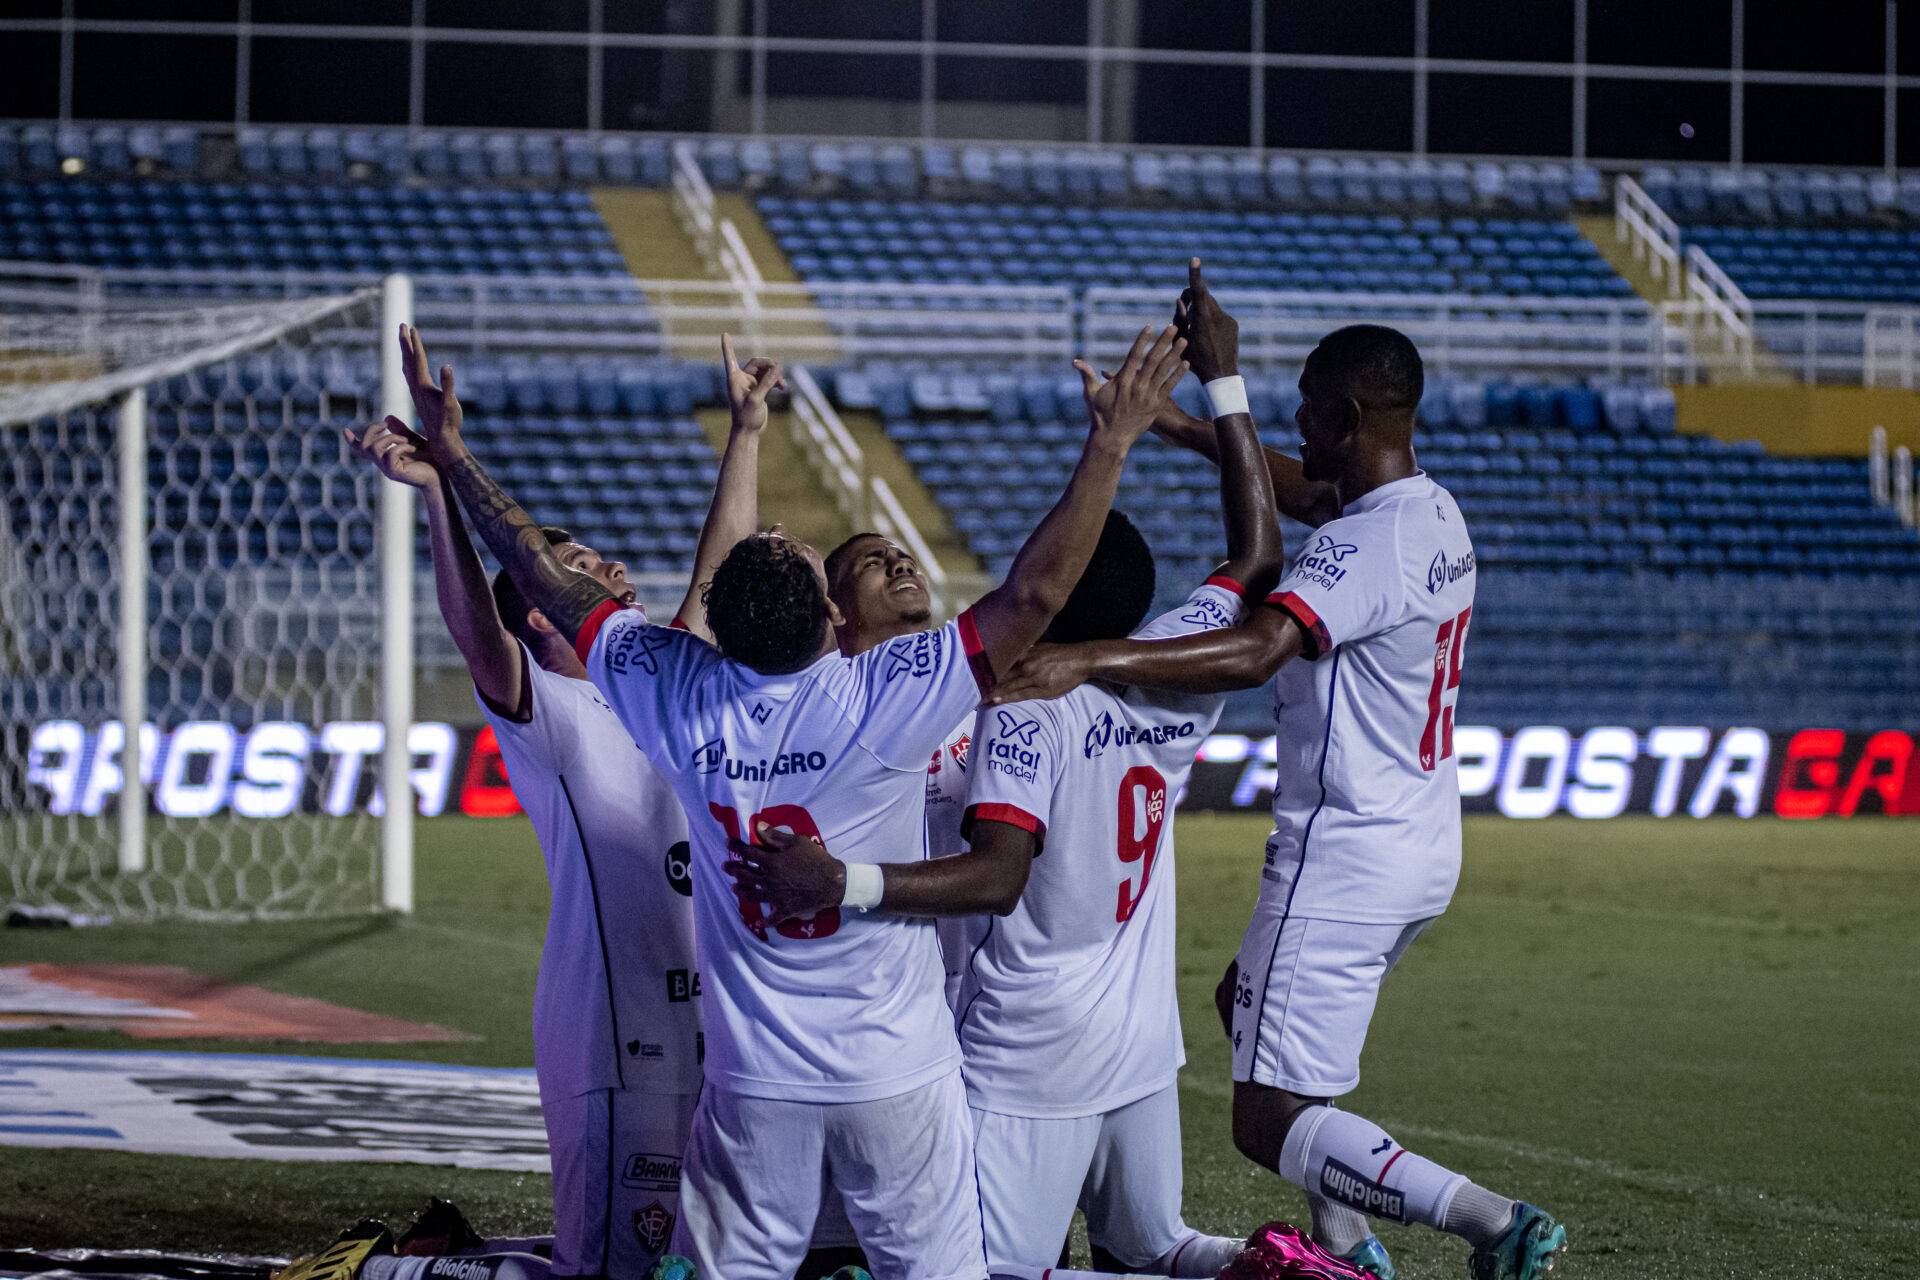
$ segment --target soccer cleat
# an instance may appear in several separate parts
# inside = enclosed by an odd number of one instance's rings
[[[485,1241],[472,1227],[461,1210],[450,1201],[433,1196],[426,1207],[394,1243],[394,1253],[401,1256],[446,1256],[485,1248]]]
[[[1368,1274],[1349,1261],[1334,1256],[1292,1225],[1277,1221],[1265,1225],[1249,1237],[1246,1247],[1219,1274],[1218,1280],[1370,1280]]]
[[[1504,1233],[1490,1244],[1474,1250],[1469,1259],[1469,1273],[1473,1280],[1537,1280],[1551,1272],[1557,1259],[1567,1248],[1566,1231],[1553,1217],[1538,1207],[1517,1201],[1513,1222]]]
[[[825,1279],[828,1280],[872,1280],[870,1273],[862,1267],[856,1265],[842,1266]]]
[[[692,1261],[680,1255],[667,1254],[660,1257],[650,1274],[649,1280],[698,1280],[697,1269]]]
[[[1395,1272],[1391,1257],[1377,1236],[1369,1235],[1357,1246],[1340,1256],[1361,1271],[1369,1273],[1378,1280],[1394,1280]]]

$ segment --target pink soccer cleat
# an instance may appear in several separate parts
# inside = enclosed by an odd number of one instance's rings
[[[1219,1274],[1219,1280],[1373,1280],[1370,1275],[1352,1263],[1335,1256],[1311,1240],[1307,1234],[1284,1222],[1276,1221],[1263,1226],[1249,1237],[1246,1247]]]

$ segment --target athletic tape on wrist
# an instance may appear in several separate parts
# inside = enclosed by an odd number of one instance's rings
[[[1210,417],[1215,420],[1235,414],[1250,414],[1250,406],[1243,377],[1239,375],[1230,375],[1214,379],[1203,385],[1210,407]]]
[[[845,867],[845,884],[841,906],[867,912],[880,904],[883,895],[884,883],[881,867],[876,864],[848,863]]]

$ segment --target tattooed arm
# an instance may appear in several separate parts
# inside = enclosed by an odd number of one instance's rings
[[[419,419],[419,434],[424,438],[427,454],[466,511],[473,526],[530,604],[544,613],[555,628],[571,642],[577,637],[592,613],[615,599],[595,578],[562,564],[536,522],[493,481],[467,446],[462,435],[463,414],[455,393],[452,366],[441,366],[439,387],[431,382],[423,343],[412,326],[402,326],[400,338],[407,356],[403,363]]]

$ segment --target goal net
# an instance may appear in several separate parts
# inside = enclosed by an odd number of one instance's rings
[[[382,529],[392,545],[394,499],[375,472],[350,462],[340,432],[382,412],[382,291],[257,303],[125,300],[9,282],[0,271],[0,829],[0,907],[14,913],[224,919],[348,914],[411,905],[410,854],[399,816],[388,826],[383,873],[382,780],[404,777],[405,756],[386,752],[387,723],[407,724],[411,698],[383,687],[383,663],[410,662],[410,617],[399,650],[383,630]],[[401,512],[398,578],[410,575],[410,503]]]

